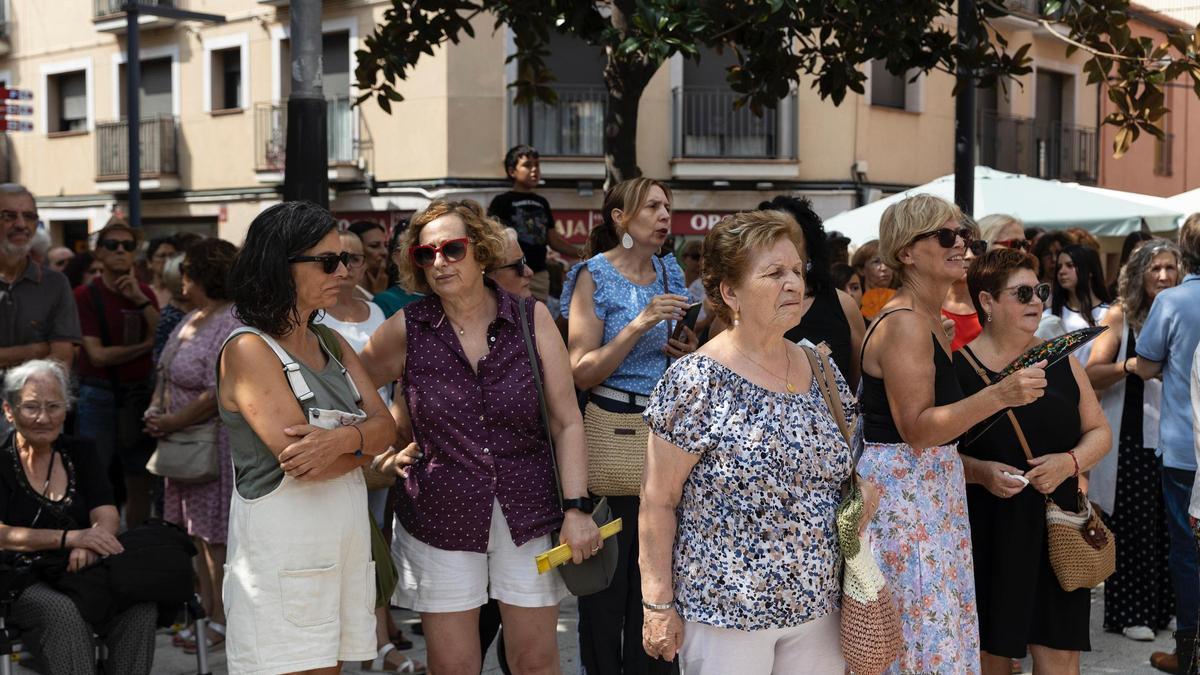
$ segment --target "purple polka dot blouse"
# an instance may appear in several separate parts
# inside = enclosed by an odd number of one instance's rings
[[[414,436],[423,454],[400,489],[396,515],[406,530],[422,542],[441,549],[486,553],[493,500],[498,500],[517,547],[559,527],[562,520],[549,456],[550,448],[539,413],[537,392],[522,334],[518,299],[497,287],[498,317],[488,326],[488,353],[478,362],[478,372],[473,370],[449,321],[445,320],[440,298],[431,295],[404,308],[407,333],[406,367],[401,382],[412,422]],[[525,309],[533,337],[533,304]]]

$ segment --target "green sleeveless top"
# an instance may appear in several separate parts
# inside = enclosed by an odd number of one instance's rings
[[[221,404],[218,395],[218,407],[220,418],[228,433],[235,474],[235,485],[238,493],[245,499],[256,499],[269,493],[279,485],[284,475],[277,458],[253,430],[240,413],[226,410]],[[315,331],[323,350],[328,357],[325,367],[319,371],[314,370],[288,352],[299,368],[315,397],[300,404],[307,419],[309,408],[353,412],[359,410],[354,394],[342,373],[342,365],[319,331]]]

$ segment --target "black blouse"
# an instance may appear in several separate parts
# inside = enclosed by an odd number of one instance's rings
[[[60,435],[53,447],[66,470],[68,478],[68,488],[62,499],[56,501],[47,499],[41,495],[41,485],[30,485],[17,453],[15,445],[15,432],[10,432],[0,447],[0,522],[10,526],[43,529],[78,529],[90,527],[90,511],[99,506],[114,505],[112,490],[105,472],[98,469],[94,460],[97,450],[91,440]]]

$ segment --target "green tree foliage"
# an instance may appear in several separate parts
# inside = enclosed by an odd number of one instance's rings
[[[957,0],[395,0],[358,54],[356,77],[361,102],[374,97],[385,111],[402,98],[395,87],[422,58],[440,45],[474,37],[473,19],[483,13],[494,19],[494,27],[510,26],[516,46],[517,78],[512,84],[518,103],[556,101],[553,74],[545,61],[552,31],[573,35],[605,51],[604,81],[609,92],[603,128],[608,183],[639,175],[636,150],[637,110],[643,90],[657,69],[675,53],[697,60],[703,47],[732,51],[736,58],[725,79],[739,96],[734,106],[749,106],[755,113],[776,105],[794,87],[806,83],[837,105],[850,92],[863,93],[866,76],[862,64],[881,59],[892,73],[943,71],[952,74],[961,65],[975,75],[979,86],[1008,86],[1010,78],[1030,72],[1029,44],[1011,46],[992,26],[999,17],[1014,16],[1043,24],[1061,36],[1070,54],[1083,49],[1090,57],[1084,66],[1089,83],[1103,83],[1116,109],[1104,122],[1119,127],[1114,150],[1119,157],[1143,131],[1160,137],[1165,83],[1187,75],[1200,96],[1200,39],[1196,31],[1162,35],[1161,40],[1131,37],[1127,0],[979,0],[976,7],[978,35],[961,43],[955,39]]]

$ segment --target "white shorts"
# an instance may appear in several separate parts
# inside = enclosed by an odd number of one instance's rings
[[[393,604],[419,612],[444,613],[466,611],[485,605],[490,597],[512,606],[533,608],[557,605],[569,592],[556,569],[542,575],[537,572],[535,556],[551,548],[550,535],[544,535],[519,546],[515,545],[498,501],[494,501],[487,553],[444,550],[419,541],[405,530],[398,519],[394,520],[392,554],[400,577],[393,596]]]
[[[744,631],[690,622],[685,622],[683,643],[680,653],[681,675],[727,675],[733,673],[744,675],[840,675],[846,671],[840,647],[840,612],[835,611],[823,617],[791,628]]]

